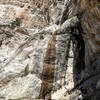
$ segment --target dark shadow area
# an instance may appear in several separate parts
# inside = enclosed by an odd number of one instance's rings
[[[77,26],[71,29],[72,31],[73,40],[72,38],[73,44],[73,51],[74,55],[73,68],[73,76],[74,82],[75,86],[74,84],[74,88],[73,90],[77,89],[81,91],[83,99],[77,99],[80,100],[100,100],[100,88],[99,90],[100,86],[99,88],[100,84],[97,82],[99,82],[100,76],[100,64],[97,62],[99,62],[99,58],[96,56],[94,56],[94,59],[96,60],[91,60],[89,65],[85,65],[85,53],[88,49],[85,46],[86,40],[84,43],[84,37],[81,35],[84,34],[81,26],[81,23],[78,23]],[[98,87],[97,86],[98,83]]]

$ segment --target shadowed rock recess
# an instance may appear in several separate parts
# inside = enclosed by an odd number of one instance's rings
[[[0,0],[0,100],[100,100],[100,0]]]

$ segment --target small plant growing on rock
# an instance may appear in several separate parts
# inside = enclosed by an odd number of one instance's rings
[[[44,36],[42,35],[41,34],[39,38],[42,40],[44,39]]]
[[[25,68],[24,73],[25,76],[29,74],[29,65],[27,64]]]
[[[21,23],[22,23],[21,18],[16,18],[15,21],[14,20],[11,24],[11,28],[20,27]]]

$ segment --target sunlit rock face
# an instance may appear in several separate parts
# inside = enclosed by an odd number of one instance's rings
[[[66,34],[60,35],[55,37],[55,42],[52,42],[52,35],[50,34],[46,34],[40,35],[29,42],[31,43],[25,44],[24,46],[22,45],[30,36],[35,34],[42,28],[46,25],[43,14],[41,14],[40,8],[37,8],[39,3],[39,1],[33,2],[30,0],[5,0],[0,1],[0,99],[4,100],[15,99],[19,99],[23,100],[25,98],[32,99],[39,98],[39,95],[41,100],[41,94],[44,92],[49,90],[52,92],[44,98],[48,98],[50,96],[51,99],[60,99],[64,98],[64,94],[66,91],[66,89],[70,89],[74,86],[72,73],[72,64],[73,58],[71,57],[68,62],[66,62],[66,57],[63,55],[66,55],[67,49],[67,41],[69,38]],[[55,11],[58,9],[57,6],[60,8],[59,6],[60,4],[56,6],[54,10],[51,4],[51,10],[50,17],[51,15],[54,20],[58,15],[59,14]],[[70,67],[63,66],[67,63],[70,65]],[[56,27],[52,27],[52,31],[56,30]],[[43,4],[41,7],[42,9],[44,4],[45,6],[45,0],[44,0]],[[70,56],[74,56],[71,50],[70,55]],[[48,89],[45,90],[43,86],[44,86]],[[49,88],[49,84],[50,82],[50,86]],[[35,5],[36,3],[36,6],[32,6]],[[46,78],[45,76],[46,73]],[[43,87],[43,92],[42,90]]]
[[[53,23],[53,22],[58,15],[59,11],[59,5],[55,4],[57,5],[54,5],[53,1],[49,0],[50,1],[44,0],[37,0],[39,1],[35,0],[37,1],[33,0],[17,0],[19,1],[15,0],[1,0],[0,3],[0,12],[1,17],[0,18],[2,19],[0,19],[2,23],[7,23],[8,20],[9,22],[13,21],[17,18],[20,18],[22,22],[22,24],[21,22],[22,27],[29,28],[43,28],[46,24],[47,26],[47,22],[49,19],[49,23]],[[61,14],[61,9],[60,12]],[[3,18],[2,16],[3,14]]]
[[[7,4],[5,5],[1,4],[0,7],[0,23],[3,24],[7,24],[13,22],[15,19],[16,21],[16,17],[17,18],[21,19],[21,23],[22,27],[31,28],[38,27],[36,28],[44,26],[46,24],[43,22],[43,18],[41,17],[38,16],[40,15],[33,14],[30,12],[30,8],[29,10],[27,5],[23,7],[12,5],[8,4],[7,6]],[[42,23],[41,24],[41,25],[38,24]]]

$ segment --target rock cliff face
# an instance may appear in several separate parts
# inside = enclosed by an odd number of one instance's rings
[[[22,100],[25,98],[29,99],[34,98],[45,98],[45,94],[50,100],[50,98],[55,99],[59,99],[63,97],[63,95],[66,91],[65,87],[71,89],[69,88],[73,87],[73,81],[69,85],[69,81],[72,81],[72,60],[74,58],[70,58],[70,68],[66,69],[65,62],[66,60],[64,56],[66,52],[67,47],[67,40],[69,37],[65,34],[57,36],[54,37],[54,40],[50,39],[52,37],[51,33],[49,34],[50,31],[52,32],[57,29],[56,25],[46,27],[45,30],[50,30],[48,33],[44,32],[43,34],[38,35],[39,30],[48,24],[45,21],[43,13],[41,13],[41,9],[44,9],[44,5],[48,6],[45,2],[45,0],[39,9],[37,4],[41,4],[41,0],[40,2],[36,2],[20,0],[20,1],[15,0],[9,1],[10,0],[7,1],[0,1],[0,45],[0,76],[0,99],[4,100],[13,99],[19,99],[21,98]],[[50,13],[52,14],[51,18],[55,18],[58,14],[60,10],[57,8],[60,8],[60,4],[56,5],[55,4],[55,8],[52,8],[52,3],[51,6]],[[67,78],[67,83],[65,83],[66,79],[65,78],[70,75],[71,76]],[[26,43],[26,42],[30,39],[30,41],[31,42]],[[29,38],[34,36],[34,38],[32,39]],[[47,92],[51,92],[48,95]],[[68,71],[66,74],[66,70]],[[60,96],[59,94],[61,92]],[[72,52],[71,55],[72,57]],[[45,87],[46,89],[43,88]]]
[[[73,16],[77,15],[78,19],[79,17],[80,23],[79,30],[82,36],[84,43],[85,48],[84,52],[83,61],[84,59],[83,65],[85,66],[81,67],[80,65],[76,64],[76,65],[80,67],[75,67],[78,69],[75,69],[76,73],[75,71],[76,76],[75,79],[76,85],[80,79],[84,83],[81,83],[80,90],[82,91],[84,98],[85,96],[84,100],[99,100],[100,98],[99,93],[100,95],[99,87],[97,85],[99,81],[100,77],[99,73],[100,69],[100,62],[99,64],[100,58],[99,52],[100,50],[100,44],[99,46],[100,41],[99,37],[100,29],[99,31],[100,19],[100,1],[98,0],[75,0],[77,1],[72,0],[71,3],[70,4],[72,8],[72,13],[67,14],[69,19],[72,15]],[[78,57],[82,58],[80,56],[80,55]],[[79,68],[80,70],[78,73]],[[97,92],[96,93],[96,94],[93,93]],[[81,63],[80,61],[79,63]],[[73,1],[73,4],[72,2]],[[83,48],[83,45],[82,46]]]
[[[55,0],[5,0],[1,0],[0,3],[0,100],[33,100],[37,99],[52,100],[52,99],[57,100],[99,100],[100,98],[99,93],[100,95],[99,87],[100,89],[100,51],[100,35],[99,37],[100,29],[100,0],[67,0],[59,2]]]

